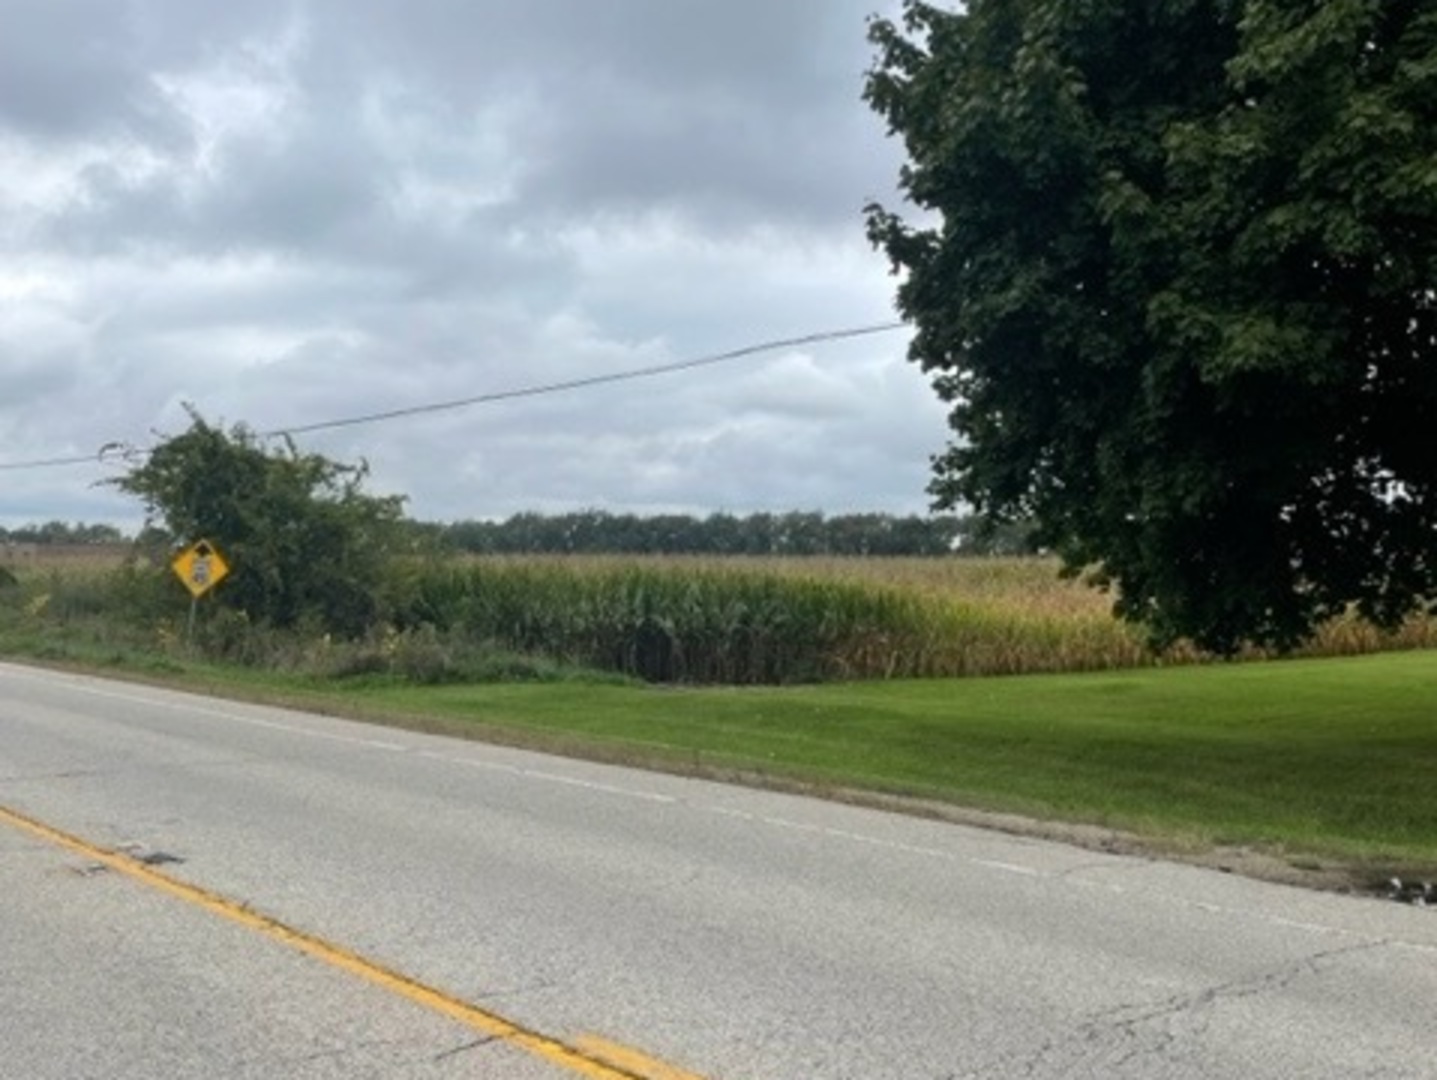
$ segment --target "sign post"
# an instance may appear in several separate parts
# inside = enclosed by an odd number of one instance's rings
[[[191,603],[187,628],[187,644],[192,642],[198,602],[200,598],[216,586],[229,572],[229,567],[219,551],[207,540],[201,539],[176,556],[171,564],[172,569],[191,594]]]

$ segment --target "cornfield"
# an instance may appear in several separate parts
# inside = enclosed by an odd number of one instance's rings
[[[486,556],[408,563],[381,584],[387,621],[360,643],[330,642],[328,635],[254,625],[217,599],[201,617],[196,646],[231,661],[327,672],[398,670],[431,678],[471,679],[484,658],[511,654],[665,683],[767,684],[846,679],[949,677],[1111,669],[1209,660],[1185,646],[1154,655],[1138,630],[1111,617],[1111,598],[1076,581],[1060,578],[1055,561],[1029,558],[871,558],[595,556]],[[99,558],[16,565],[11,585],[0,590],[0,639],[52,626],[73,641],[83,623],[98,641],[177,649],[188,599],[165,567],[122,569]],[[1306,656],[1340,655],[1437,646],[1437,619],[1414,619],[1395,633],[1381,632],[1353,618],[1332,622],[1302,651]]]
[[[1038,559],[773,558],[627,557],[486,557],[430,566],[416,573],[405,619],[508,649],[540,654],[658,682],[753,684],[839,679],[945,677],[1107,669],[1205,660],[1189,647],[1153,654],[1138,631],[1112,618],[1109,598],[1081,583],[1058,577],[1056,562]],[[1353,619],[1327,626],[1304,653],[1332,655],[1437,645],[1437,621],[1417,620],[1387,635]]]

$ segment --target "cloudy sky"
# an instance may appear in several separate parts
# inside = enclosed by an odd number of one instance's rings
[[[872,197],[891,202],[901,153],[860,99],[867,14],[896,7],[890,0],[402,0],[0,0],[0,464],[95,453],[112,440],[139,446],[184,429],[186,401],[212,420],[268,430],[703,357],[767,340],[893,321],[892,278],[863,238],[861,207]],[[594,507],[638,513],[806,509],[922,512],[928,457],[944,440],[943,412],[921,373],[902,359],[908,335],[902,330],[839,343],[784,349],[696,371],[303,436],[302,446],[372,466],[375,491],[407,493],[414,517],[445,520]],[[138,509],[95,482],[116,470],[97,461],[77,466],[0,470],[0,525],[50,519],[132,522]]]

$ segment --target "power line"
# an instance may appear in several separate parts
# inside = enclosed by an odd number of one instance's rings
[[[906,327],[902,321],[817,332],[794,337],[767,341],[720,353],[682,361],[501,391],[334,419],[262,432],[262,438],[298,435],[461,409],[479,405],[539,396],[602,385],[665,375],[728,362],[782,349],[856,338],[894,331]],[[0,472],[91,464],[130,459],[148,454],[149,448],[131,448],[118,443],[108,443],[95,454],[0,463]]]
[[[0,471],[44,468],[129,460],[137,456],[143,456],[151,452],[146,448],[135,448],[119,442],[111,442],[103,445],[97,452],[92,454],[29,460],[16,462],[0,462]]]
[[[437,402],[287,428],[265,433],[266,436],[294,435],[458,409],[477,405],[537,396],[589,387],[663,375],[731,361],[779,349],[852,338],[900,329],[906,324],[895,322],[849,329],[818,332],[797,337],[770,341],[700,358],[653,366]]]
[[[61,457],[42,459],[25,460],[14,462],[0,462],[0,470],[7,471],[14,471],[86,464],[93,464],[104,460],[100,455],[89,454],[83,456]]]

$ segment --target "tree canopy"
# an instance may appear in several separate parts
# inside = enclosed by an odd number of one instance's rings
[[[1035,518],[1041,542],[1118,588],[1118,613],[1148,624],[1158,641],[1184,636],[1223,652],[1249,641],[1288,647],[1351,605],[1377,624],[1393,625],[1437,596],[1437,73],[1437,0],[970,0],[961,11],[909,0],[901,19],[869,24],[877,53],[864,96],[907,146],[900,187],[917,211],[910,222],[878,204],[868,207],[868,233],[901,275],[897,306],[917,328],[910,352],[951,407],[952,444],[936,458],[932,492],[939,508],[970,504],[991,519]]]
[[[302,452],[288,439],[269,445],[242,424],[225,431],[192,411],[190,429],[161,443],[113,485],[143,500],[152,526],[161,528],[173,545],[207,539],[220,548],[232,572],[216,591],[219,601],[256,621],[288,627],[307,617],[336,632],[355,635],[367,629],[376,617],[386,563],[398,540],[403,499],[368,495],[362,490],[368,468],[335,462],[319,454]]]

